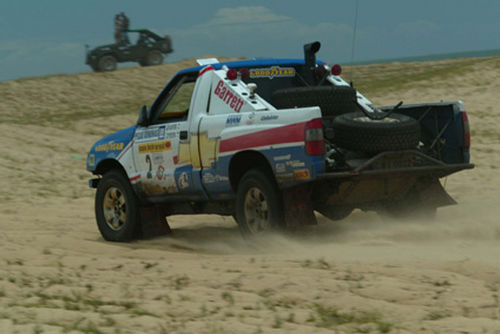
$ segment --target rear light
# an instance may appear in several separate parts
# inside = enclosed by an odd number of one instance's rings
[[[340,65],[336,64],[334,65],[333,65],[331,69],[331,73],[335,76],[339,76],[342,72],[342,69]]]
[[[324,153],[323,129],[321,117],[310,121],[306,123],[305,130],[305,147],[307,155],[323,155]]]
[[[248,68],[241,68],[240,71],[241,79],[248,79],[250,77],[250,73]]]
[[[322,65],[320,65],[316,67],[314,71],[315,71],[315,73],[318,78],[322,78],[325,74],[327,72],[326,68]]]
[[[237,77],[237,73],[235,69],[229,69],[226,74],[227,78],[227,79],[231,80],[235,80]]]
[[[462,112],[462,118],[464,137],[464,145],[466,148],[470,148],[471,143],[470,132],[469,122],[468,117],[466,112]]]

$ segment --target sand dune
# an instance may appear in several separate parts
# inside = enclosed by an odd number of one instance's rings
[[[420,63],[362,66],[355,69],[356,85],[378,104],[388,104],[461,99],[465,101],[471,122],[474,170],[459,173],[442,182],[460,205],[440,209],[436,222],[416,220],[397,221],[384,219],[375,214],[357,211],[344,221],[331,222],[321,217],[319,226],[305,228],[294,234],[272,235],[250,244],[241,239],[233,219],[211,215],[171,217],[174,235],[124,244],[104,242],[96,228],[93,210],[94,191],[88,188],[84,157],[93,142],[103,135],[134,123],[141,104],[150,104],[171,75],[179,69],[193,64],[192,60],[150,68],[131,68],[105,74],[82,73],[77,75],[36,78],[0,83],[0,181],[0,333],[331,333],[500,333],[500,224],[499,125],[500,57]]]

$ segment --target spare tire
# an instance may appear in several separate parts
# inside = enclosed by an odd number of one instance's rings
[[[399,114],[392,114],[386,118],[381,120],[373,120],[369,118],[361,112],[355,112],[341,115],[335,118],[332,125],[334,133],[334,143],[340,147],[350,150],[371,153],[376,153],[378,152],[411,149],[416,148],[420,139],[420,127],[418,121],[410,117]]]
[[[348,86],[315,86],[313,87],[299,87],[276,90],[272,95],[271,100],[272,105],[279,109],[302,107],[319,106],[323,117],[335,116],[359,110],[356,104],[356,91],[352,88]]]

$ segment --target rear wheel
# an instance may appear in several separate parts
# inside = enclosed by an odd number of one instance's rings
[[[236,219],[243,237],[249,237],[263,234],[270,231],[282,228],[284,224],[282,200],[280,191],[271,177],[259,170],[254,169],[247,172],[242,178],[238,187],[236,201]]]
[[[103,55],[99,60],[97,64],[97,68],[99,71],[106,72],[112,71],[116,70],[116,67],[117,61],[115,57],[111,55]]]
[[[117,241],[121,242],[131,240],[136,237],[139,230],[138,208],[139,209],[138,201],[128,180],[119,170],[107,172],[98,184],[95,200],[95,212],[98,227],[104,239],[111,241]]]

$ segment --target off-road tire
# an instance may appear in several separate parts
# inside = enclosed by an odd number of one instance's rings
[[[272,105],[279,109],[301,107],[319,106],[323,117],[330,117],[352,112],[358,111],[358,107],[355,102],[356,98],[356,91],[352,88],[348,86],[315,86],[313,87],[299,87],[276,90],[272,95],[271,100]]]
[[[245,173],[238,185],[236,199],[236,218],[241,234],[246,238],[258,236],[268,232],[282,229],[284,225],[284,217],[283,210],[282,195],[278,187],[270,175],[256,169],[253,169]]]
[[[410,149],[416,148],[419,142],[420,136],[420,127],[418,122],[414,118],[399,114],[393,114],[381,121],[373,121],[361,112],[342,114],[334,119],[332,125],[334,133],[334,143],[339,147],[350,150],[371,153]]]
[[[97,63],[97,70],[100,72],[108,72],[115,71],[117,67],[117,61],[115,57],[111,55],[105,55],[101,57],[100,57]]]
[[[162,64],[164,59],[163,55],[160,51],[156,50],[153,50],[149,51],[145,59],[144,60],[140,62],[141,66],[153,66]]]
[[[140,222],[138,214],[139,206],[139,202],[131,186],[129,181],[121,171],[114,170],[105,174],[98,184],[95,200],[95,211],[98,228],[105,240],[122,242],[129,241],[137,237],[140,230]]]

